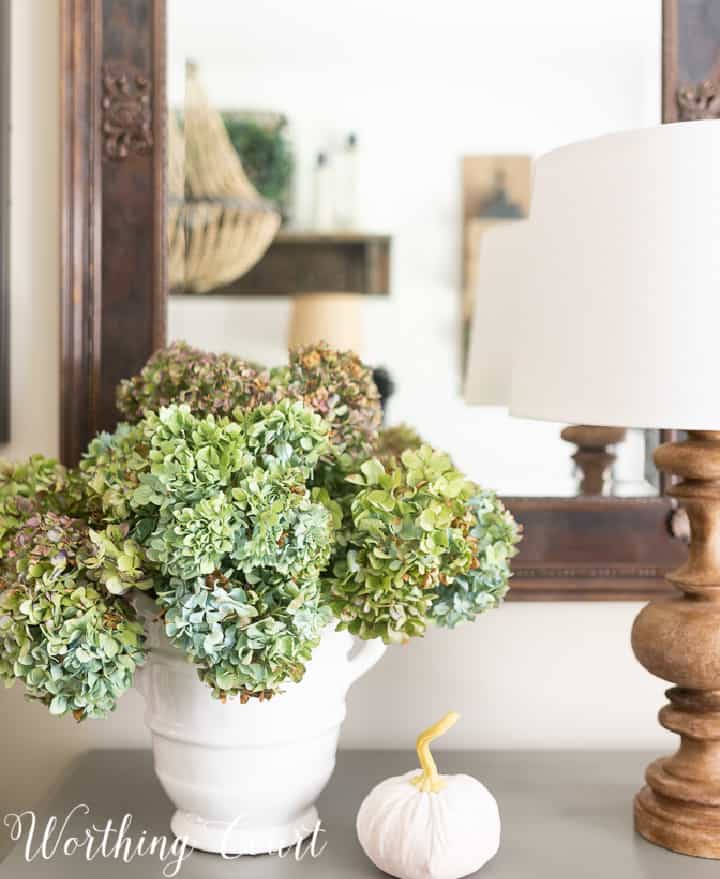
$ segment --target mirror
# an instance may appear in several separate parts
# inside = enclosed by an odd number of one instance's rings
[[[463,324],[463,158],[503,156],[524,160],[571,140],[658,121],[660,77],[657,61],[661,30],[658,3],[613,0],[590,9],[568,1],[553,4],[448,2],[439,9],[436,4],[310,1],[288,4],[273,0],[252,6],[224,0],[209,7],[190,0],[168,0],[168,100],[170,111],[170,264],[169,339],[182,338],[202,348],[227,351],[270,365],[284,362],[300,299],[286,295],[256,295],[227,285],[240,265],[249,270],[291,236],[319,236],[330,244],[334,236],[388,236],[392,244],[387,296],[352,294],[334,318],[368,363],[387,368],[395,389],[386,409],[387,424],[410,423],[428,441],[449,451],[461,469],[504,495],[566,497],[582,493],[642,496],[657,493],[658,477],[649,461],[656,438],[638,431],[570,429],[554,424],[515,420],[500,408],[469,408],[460,397]],[[230,205],[240,205],[244,225],[257,227],[246,259],[247,229],[226,245],[236,267],[217,250],[216,269],[203,276],[192,253],[210,245],[177,241],[177,208],[206,211],[198,202],[198,164],[206,164],[209,190],[225,184],[226,212],[217,227],[228,231]],[[495,176],[496,198],[515,199],[501,167]],[[173,150],[173,141],[184,124],[185,152]],[[313,245],[307,243],[304,258],[313,272]],[[186,233],[197,237],[197,220],[186,222]],[[206,229],[207,240],[218,238],[218,230]],[[519,197],[516,216],[527,214]],[[480,210],[470,220],[489,220]],[[480,287],[475,296],[493,295]]]
[[[132,0],[133,16],[107,15],[104,5],[84,2],[64,9],[61,48],[61,457],[74,465],[94,433],[117,425],[117,382],[137,373],[152,353],[174,337],[271,365],[284,362],[286,342],[318,331],[338,347],[358,349],[367,363],[386,368],[384,390],[396,389],[387,406],[387,424],[410,423],[476,480],[498,489],[525,529],[510,597],[516,600],[639,600],[668,592],[664,574],[684,559],[683,532],[665,486],[648,460],[659,437],[614,428],[617,443],[565,429],[584,426],[517,422],[501,408],[467,407],[460,394],[470,310],[502,300],[486,282],[467,283],[472,272],[487,270],[487,243],[504,232],[486,223],[522,223],[523,191],[510,161],[527,168],[531,158],[564,143],[612,130],[657,124],[662,81],[663,122],[687,118],[685,76],[702,70],[688,56],[683,2],[646,0],[628,6],[618,0],[586,7],[567,0],[542,5],[523,0],[417,8],[407,0],[389,4],[311,0],[290,6],[272,0],[253,9],[229,0],[216,0],[202,17],[190,0]],[[248,213],[279,228],[253,252]],[[691,117],[718,115],[701,81]],[[186,172],[204,155],[207,181]],[[478,229],[486,258],[469,259]],[[210,148],[197,135],[212,131]],[[212,253],[222,249],[221,274]],[[464,173],[481,162],[483,173]]]

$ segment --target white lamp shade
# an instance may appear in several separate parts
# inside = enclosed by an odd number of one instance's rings
[[[481,405],[508,406],[510,401],[512,342],[515,325],[514,313],[519,294],[525,294],[527,259],[526,253],[528,221],[519,220],[491,227],[483,233],[480,242],[474,306],[464,396],[467,403]]]
[[[559,422],[637,427],[720,429],[720,121],[711,120],[624,132],[564,147],[541,157],[536,164],[531,217],[530,269],[517,324],[512,368],[511,413]]]

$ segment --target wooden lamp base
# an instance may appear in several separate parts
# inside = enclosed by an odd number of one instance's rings
[[[323,341],[341,350],[351,350],[359,353],[362,349],[362,295],[340,292],[297,293],[293,298],[287,347],[292,348],[316,344]]]
[[[650,673],[677,685],[666,692],[670,702],[659,711],[660,724],[681,736],[679,749],[673,756],[656,760],[646,769],[646,785],[634,799],[635,829],[650,842],[687,855],[720,859],[720,431],[690,431],[688,441],[661,445],[654,454],[658,468],[683,478],[668,492],[679,500],[688,513],[691,533],[688,562],[667,577],[683,594],[650,602],[635,619],[631,643],[636,657]]]
[[[577,445],[577,450],[572,456],[577,466],[580,477],[580,495],[599,495],[603,494],[611,472],[611,468],[616,459],[613,447],[625,439],[626,432],[624,428],[582,425],[571,425],[561,430],[561,439]]]

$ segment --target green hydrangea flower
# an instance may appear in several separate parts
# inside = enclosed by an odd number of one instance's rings
[[[229,485],[233,473],[252,465],[253,459],[246,449],[240,425],[225,419],[199,418],[191,414],[188,406],[171,406],[157,414],[152,413],[136,425],[120,424],[113,435],[102,434],[92,441],[80,467],[87,486],[90,508],[99,510],[100,517],[112,522],[143,521],[143,531],[146,537],[154,526],[153,519],[170,498],[172,506],[182,501],[189,503],[221,490]]]
[[[164,496],[193,501],[229,485],[234,474],[251,466],[253,462],[249,453],[241,425],[225,418],[216,418],[211,415],[200,417],[193,415],[187,405],[173,405],[160,410],[159,414],[152,413],[141,423],[149,448],[150,474],[140,476],[141,485],[134,493],[132,503],[135,508],[151,503],[162,505]]]
[[[130,605],[123,599],[106,591],[104,584],[119,574],[119,568],[109,561],[107,547],[102,547],[100,556],[86,525],[80,521],[51,513],[31,518],[17,535],[15,557],[18,575],[11,581],[0,581],[0,675],[10,687],[16,679],[23,681],[28,697],[43,702],[54,715],[72,713],[77,720],[104,716],[115,708],[118,697],[132,686],[135,670],[145,659],[143,630]]]
[[[279,691],[283,683],[300,680],[323,628],[330,620],[329,610],[322,606],[316,581],[303,583],[264,571],[261,576],[215,575],[190,581],[171,579],[166,589],[159,591],[158,602],[165,610],[165,631],[171,641],[184,651],[198,667],[200,679],[208,684],[217,698],[224,699],[239,695],[243,702],[252,697],[267,698]]]
[[[299,403],[287,400],[274,405],[259,407],[235,420],[195,417],[186,406],[165,408],[140,423],[148,449],[149,470],[140,474],[129,505],[143,515],[139,523],[147,524],[147,536],[136,530],[148,544],[148,556],[166,575],[187,579],[213,573],[228,555],[246,573],[258,567],[269,567],[288,576],[317,576],[318,569],[327,563],[331,538],[329,512],[320,504],[313,503],[305,484],[321,454],[329,448],[326,423]]]
[[[233,485],[256,467],[261,467],[276,478],[295,469],[297,479],[308,479],[320,456],[328,450],[328,425],[297,401],[285,400],[276,404],[258,407],[248,412],[237,410],[231,418],[200,417],[193,415],[188,406],[170,406],[150,415],[133,428],[123,427],[121,442],[105,444],[107,458],[84,463],[87,468],[96,473],[97,489],[114,489],[124,482],[132,488],[130,506],[134,511],[150,505],[163,506],[167,497],[190,502]]]
[[[454,468],[448,456],[422,445],[418,450],[406,450],[399,460],[393,458],[386,467],[375,458],[363,463],[360,473],[350,479],[360,487],[350,506],[350,520],[343,525],[344,539],[330,575],[322,579],[327,599],[341,627],[364,638],[380,637],[388,643],[423,634],[430,619],[446,624],[456,624],[461,608],[453,602],[453,596],[461,592],[460,584],[454,585],[458,577],[468,577],[477,566],[483,527],[478,516],[479,505],[472,503],[478,488]],[[473,575],[471,608],[466,608],[464,618],[469,618],[480,609],[483,584]],[[452,613],[445,611],[442,601],[451,602],[456,610]],[[499,546],[491,551],[499,555]]]
[[[236,407],[251,408],[271,398],[268,372],[229,354],[217,354],[201,351],[182,341],[176,341],[168,347],[155,353],[138,375],[121,383],[118,389],[117,402],[118,409],[129,422],[137,422],[150,413],[172,404],[186,404],[195,415],[229,415]]]
[[[88,535],[93,549],[92,553],[83,557],[83,563],[91,579],[99,581],[110,594],[121,595],[133,589],[145,591],[152,589],[154,584],[148,557],[135,540],[128,539],[129,525],[125,523],[118,525],[108,525],[103,531],[88,529]]]
[[[298,401],[287,399],[246,412],[237,410],[231,418],[194,415],[186,405],[166,407],[124,430],[118,442],[104,440],[95,447],[92,489],[102,499],[106,515],[126,514],[132,524],[132,533],[160,575],[156,588],[167,614],[168,633],[186,648],[206,679],[219,692],[265,693],[276,689],[284,673],[290,680],[299,678],[317,635],[318,619],[327,620],[327,610],[320,611],[318,576],[328,563],[333,545],[333,513],[321,500],[315,499],[308,483],[321,456],[329,451],[328,424]],[[249,591],[259,617],[246,634],[233,633],[238,624],[234,616],[224,640],[223,668],[216,672],[202,664],[206,659],[197,639],[205,643],[207,619],[199,614],[197,602],[207,601],[208,585],[226,577]],[[209,612],[215,621],[220,599],[222,614],[229,608],[227,591],[213,585]],[[249,669],[232,650],[232,644],[245,641],[258,652]],[[120,502],[118,492],[126,478],[121,474],[129,474],[127,496]],[[295,604],[289,610],[280,603],[282,597]],[[174,627],[182,619],[182,638]],[[255,667],[263,661],[267,664],[262,672]]]
[[[238,509],[221,493],[197,500],[192,506],[179,505],[163,509],[156,526],[147,543],[148,559],[158,564],[163,574],[188,579],[209,574],[218,569],[235,544],[238,530],[244,534],[244,524]]]
[[[113,434],[101,433],[91,441],[79,465],[87,496],[88,512],[93,521],[119,523],[129,520],[133,512],[131,501],[142,477],[149,472],[150,462],[148,457],[149,445],[143,425],[132,426],[121,422]]]
[[[311,476],[322,456],[330,454],[329,427],[327,422],[300,402],[284,399],[272,405],[267,405],[245,412],[236,409],[234,416],[241,423],[248,449],[254,457],[256,465],[272,476],[279,476],[295,470],[302,474],[304,480]]]
[[[473,553],[470,569],[439,588],[438,595],[431,608],[430,614],[435,624],[451,628],[461,622],[474,620],[477,614],[498,606],[508,591],[511,574],[510,561],[517,553],[516,544],[521,540],[521,530],[511,514],[493,492],[481,490],[467,503],[475,518],[468,537]]]
[[[302,483],[273,480],[266,471],[258,468],[231,493],[240,510],[246,526],[242,532],[238,532],[236,543],[231,553],[232,561],[247,574],[258,568],[269,568],[280,574],[291,577],[316,578],[329,561],[332,548],[332,521],[330,512],[323,504],[314,502],[310,491]]]
[[[423,441],[415,429],[405,423],[388,428],[384,428],[379,431],[376,455],[384,464],[394,458],[399,458],[406,449],[417,450],[423,445]]]

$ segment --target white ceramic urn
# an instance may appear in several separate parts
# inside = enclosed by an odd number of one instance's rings
[[[386,647],[379,641],[357,642],[350,634],[326,629],[301,682],[286,685],[284,692],[265,702],[229,700],[224,704],[212,697],[209,687],[198,680],[196,669],[166,637],[161,626],[148,618],[150,658],[135,680],[146,701],[146,722],[152,733],[155,770],[161,784],[177,809],[171,821],[171,830],[195,848],[209,852],[238,855],[276,852],[312,834],[320,819],[314,803],[333,773],[339,730],[346,714],[345,697],[350,684],[377,663]]]

